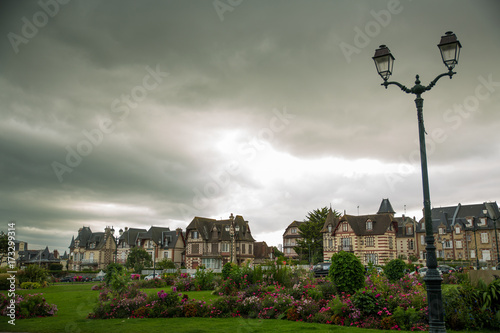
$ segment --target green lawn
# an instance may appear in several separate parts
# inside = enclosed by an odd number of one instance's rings
[[[199,318],[140,319],[123,319],[91,320],[85,319],[97,301],[99,292],[91,290],[91,284],[58,284],[43,289],[35,290],[18,291],[18,294],[35,293],[43,293],[47,301],[57,305],[58,311],[57,315],[53,317],[17,320],[15,326],[9,325],[6,317],[0,318],[0,332],[8,331],[13,332],[41,332],[52,333],[56,332],[77,333],[103,332],[110,333],[145,332],[149,333],[162,332],[240,332],[292,332],[303,331],[326,332],[350,332],[354,333],[385,332],[381,330],[369,330],[320,324],[314,324],[281,320],[269,320],[234,318],[221,319]],[[208,302],[217,298],[208,291],[188,292],[189,298],[200,299]],[[161,290],[162,288],[156,289],[146,289],[146,293],[153,293]]]

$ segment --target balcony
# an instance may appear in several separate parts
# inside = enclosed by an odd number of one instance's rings
[[[340,251],[349,252],[354,252],[353,246],[351,245],[339,245],[338,248],[339,253]]]

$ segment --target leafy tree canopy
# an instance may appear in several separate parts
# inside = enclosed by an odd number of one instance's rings
[[[320,232],[323,227],[330,209],[323,207],[308,213],[307,218],[299,227],[299,234],[303,238],[297,241],[297,245],[294,249],[296,253],[300,255],[302,259],[308,259],[310,250],[311,261],[315,263],[323,261],[323,234]],[[331,210],[335,217],[341,215],[335,210]]]
[[[125,266],[128,268],[133,268],[136,273],[140,273],[144,267],[150,267],[153,265],[151,256],[144,248],[135,247],[130,250]]]

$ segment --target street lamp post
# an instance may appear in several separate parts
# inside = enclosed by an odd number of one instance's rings
[[[163,243],[161,237],[157,243],[155,243],[155,248],[153,254],[154,259],[153,260],[153,279],[157,278],[156,277],[156,273],[155,264],[157,256],[156,253],[158,251],[158,247],[160,247],[161,248]]]
[[[112,227],[110,231],[115,241],[115,258],[114,263],[117,263],[117,252],[119,240],[119,237],[121,237],[123,233],[123,229],[120,229],[119,232],[119,236],[116,236],[115,238],[114,233],[115,231],[113,227]]]
[[[428,269],[427,273],[424,279],[426,283],[427,288],[429,319],[429,332],[446,332],[443,309],[441,286],[442,279],[437,269],[437,263],[435,242],[433,231],[431,211],[429,186],[425,140],[425,129],[423,119],[423,99],[421,96],[423,93],[432,89],[440,78],[447,76],[451,77],[457,73],[452,70],[458,62],[461,45],[454,34],[450,30],[442,37],[438,46],[440,50],[442,59],[448,71],[439,75],[427,86],[422,85],[418,75],[416,75],[415,84],[411,89],[395,81],[388,81],[393,71],[394,58],[387,46],[381,45],[375,52],[373,59],[378,73],[382,78],[384,82],[382,84],[386,89],[390,85],[397,85],[402,91],[416,95],[415,103],[417,111],[419,134],[422,177],[425,229],[426,231],[426,247],[427,257],[426,262]]]
[[[476,229],[476,219],[474,216],[472,223],[473,221],[473,229],[474,235],[475,247],[476,265],[476,269],[479,270],[479,255],[477,247]]]
[[[489,215],[487,209],[483,210],[484,217],[491,219],[494,223],[495,237],[496,241],[497,257],[497,262],[496,266],[498,267],[500,263],[500,256],[498,239],[497,228],[497,222],[500,218],[498,217],[494,218]]]

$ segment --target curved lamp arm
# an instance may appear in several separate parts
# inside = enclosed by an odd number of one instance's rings
[[[428,86],[424,86],[420,84],[421,82],[419,78],[419,75],[416,75],[416,79],[415,84],[412,88],[408,88],[398,82],[394,81],[390,81],[384,80],[384,81],[381,85],[385,86],[386,90],[389,85],[394,85],[398,86],[401,90],[407,93],[412,93],[417,95],[421,95],[423,92],[431,90],[441,78],[445,76],[450,76],[450,80],[455,73],[456,75],[456,72],[454,72],[450,69],[448,72],[440,74],[434,80],[430,82]]]

